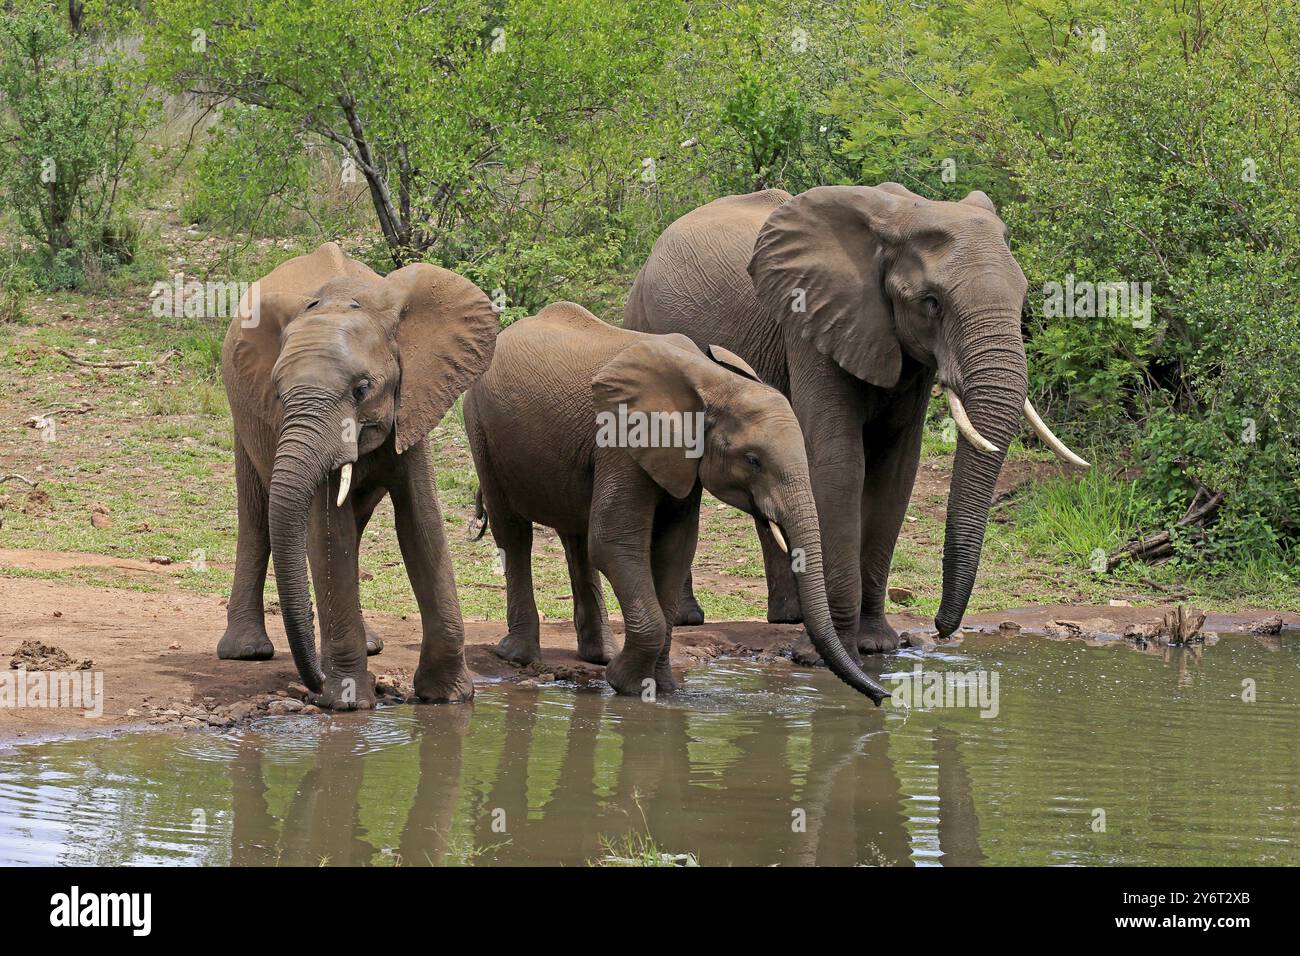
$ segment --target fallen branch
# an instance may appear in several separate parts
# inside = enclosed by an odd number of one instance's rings
[[[1205,528],[1223,504],[1226,493],[1213,491],[1184,469],[1186,464],[1181,460],[1174,462],[1183,467],[1186,475],[1197,487],[1196,493],[1186,512],[1173,527],[1120,547],[1107,558],[1107,571],[1112,570],[1124,560],[1129,559],[1151,562],[1163,561],[1174,555],[1173,535],[1176,530],[1194,529],[1203,537]]]
[[[66,349],[60,348],[54,350],[78,366],[99,369],[120,369],[162,365],[176,354],[176,350],[166,350],[153,360],[130,360],[107,362],[96,362],[80,358]]]
[[[16,480],[21,481],[33,488],[38,486],[39,482],[34,481],[19,474],[14,473],[0,475],[0,483],[12,480]]]

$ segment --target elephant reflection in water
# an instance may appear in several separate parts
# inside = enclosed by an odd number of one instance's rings
[[[807,714],[711,713],[669,706],[646,708],[638,701],[581,691],[548,701],[548,695],[506,690],[501,731],[490,735],[497,762],[483,768],[465,762],[473,705],[411,709],[417,727],[418,783],[392,856],[401,865],[482,864],[574,864],[601,859],[628,834],[649,835],[662,852],[695,854],[704,865],[816,865],[906,864],[912,855],[901,784],[882,728],[861,732],[859,714],[820,706]],[[360,819],[368,744],[361,723],[336,718],[320,735],[313,765],[297,783],[282,818],[271,814],[262,738],[245,734],[231,768],[233,792],[232,865],[354,865],[383,861],[386,848],[374,845]],[[955,736],[938,727],[933,745],[938,771],[940,848],[945,865],[981,863],[974,799]],[[758,688],[788,694],[788,677],[760,675]],[[850,734],[862,733],[855,748],[844,745]],[[711,741],[720,747],[702,758]]]
[[[338,720],[321,728],[313,765],[299,781],[282,819],[271,815],[267,798],[265,740],[252,733],[243,736],[231,767],[233,819],[231,865],[364,865],[382,858],[383,849],[366,841],[360,818],[362,787],[368,745],[360,724]],[[396,849],[396,862],[416,865],[443,863],[448,851],[460,786],[463,741],[472,717],[472,705],[465,704],[436,709],[414,708],[411,715],[420,727],[418,745],[419,777],[414,798]]]

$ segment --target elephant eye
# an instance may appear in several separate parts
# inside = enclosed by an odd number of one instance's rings
[[[926,296],[923,301],[925,306],[928,317],[932,319],[939,319],[941,312],[940,302],[933,296]]]
[[[761,470],[761,463],[758,457],[752,453],[746,453],[744,457],[747,464],[752,468],[756,470]]]
[[[320,299],[314,299],[308,303],[304,311],[309,311],[319,305]]]
[[[367,380],[363,380],[354,387],[352,394],[355,401],[360,402],[369,394],[371,387],[371,383]]]

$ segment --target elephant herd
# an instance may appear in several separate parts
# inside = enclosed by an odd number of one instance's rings
[[[361,620],[357,548],[373,510],[386,493],[392,497],[399,544],[421,615],[423,637],[413,696],[424,702],[465,702],[474,692],[463,654],[463,625],[426,436],[463,392],[465,425],[479,480],[477,533],[489,527],[506,564],[508,629],[496,653],[519,664],[540,661],[539,620],[530,576],[533,525],[553,527],[563,544],[572,586],[579,656],[604,665],[614,690],[647,698],[675,688],[669,662],[672,628],[702,622],[690,578],[703,490],[754,517],[769,585],[768,621],[805,623],[796,659],[821,658],[842,681],[878,703],[888,693],[862,670],[860,653],[894,650],[899,638],[884,616],[888,570],[918,466],[925,413],[935,381],[945,389],[959,437],[949,500],[937,632],[944,639],[958,628],[972,589],[994,486],[1023,411],[1043,441],[1066,460],[1086,466],[1050,432],[1029,404],[1021,316],[1027,285],[990,199],[976,191],[959,202],[930,201],[890,182],[877,187],[822,186],[794,196],[776,189],[716,200],[678,219],[660,236],[630,291],[621,329],[569,302],[558,302],[500,332],[494,305],[471,281],[431,264],[409,265],[382,277],[329,244],[278,267],[254,285],[226,337],[221,365],[234,419],[238,524],[236,566],[220,658],[263,661],[274,654],[264,623],[263,586],[273,560],[285,631],[300,677],[322,707],[373,707],[375,690],[366,659],[383,645]],[[624,616],[624,645],[613,642],[600,576],[609,580]],[[308,579],[309,567],[321,631],[318,657]]]

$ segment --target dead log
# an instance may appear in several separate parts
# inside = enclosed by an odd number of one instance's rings
[[[1184,473],[1196,486],[1196,492],[1186,512],[1175,524],[1173,528],[1160,531],[1137,541],[1126,544],[1110,554],[1107,560],[1107,571],[1112,570],[1126,559],[1144,561],[1153,563],[1166,560],[1174,555],[1173,532],[1178,530],[1194,529],[1203,538],[1205,529],[1217,513],[1225,500],[1225,492],[1210,490],[1185,468],[1186,463],[1180,459],[1174,463],[1184,468]]]

